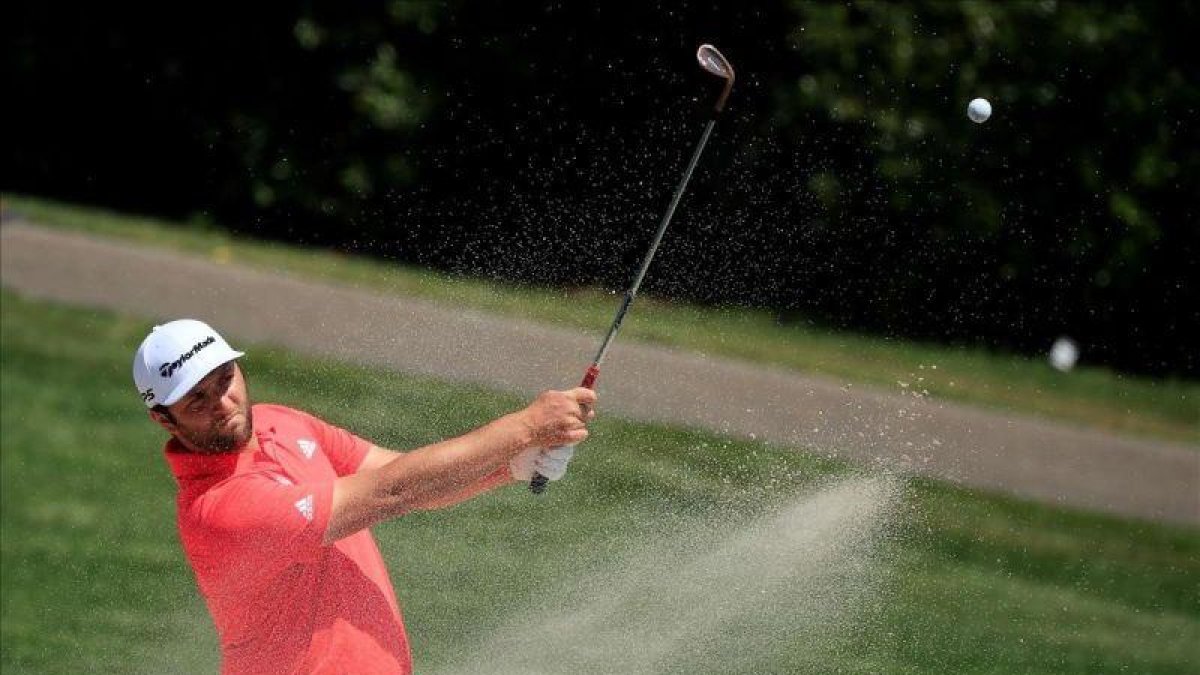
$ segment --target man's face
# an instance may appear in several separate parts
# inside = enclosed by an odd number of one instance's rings
[[[150,415],[192,451],[207,453],[229,452],[241,448],[250,440],[252,433],[252,413],[242,372],[235,362],[229,362],[212,371],[181,399],[169,407],[173,420],[152,410]]]

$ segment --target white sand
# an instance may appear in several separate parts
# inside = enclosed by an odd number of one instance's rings
[[[574,587],[546,594],[548,604],[520,615],[484,638],[471,655],[465,655],[444,673],[588,673],[753,672],[786,656],[790,663],[807,663],[817,668],[853,648],[852,640],[874,621],[885,585],[876,568],[877,550],[900,503],[902,482],[888,477],[854,477],[821,487],[750,522],[694,523],[675,529],[671,535],[642,543],[607,571],[589,574]]]

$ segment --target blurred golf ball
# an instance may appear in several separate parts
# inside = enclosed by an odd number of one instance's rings
[[[982,123],[988,120],[992,112],[992,108],[990,102],[982,98],[977,98],[970,101],[967,108],[967,114],[970,120],[976,123]]]
[[[1049,359],[1052,366],[1060,371],[1065,372],[1071,370],[1077,361],[1079,354],[1079,349],[1076,343],[1068,337],[1060,337],[1052,345],[1049,355]]]

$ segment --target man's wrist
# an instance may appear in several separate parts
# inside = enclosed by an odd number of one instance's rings
[[[534,430],[523,415],[523,411],[518,411],[504,416],[498,420],[502,428],[502,432],[510,439],[509,449],[511,457],[533,446],[534,442]]]

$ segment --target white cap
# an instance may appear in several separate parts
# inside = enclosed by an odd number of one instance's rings
[[[207,375],[218,367],[243,355],[244,353],[233,350],[217,332],[202,321],[182,319],[155,327],[138,348],[133,363],[133,378],[138,391],[147,407],[159,405],[169,406],[181,399]]]

